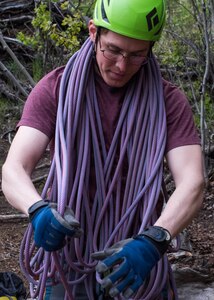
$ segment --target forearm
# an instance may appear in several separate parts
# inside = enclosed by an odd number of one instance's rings
[[[41,199],[41,197],[35,188],[33,184],[31,179],[31,175],[41,157],[42,157],[49,142],[49,138],[43,133],[33,128],[29,127],[21,126],[18,131],[14,138],[11,146],[6,160],[2,168],[2,189],[8,202],[17,209],[27,214],[28,209],[32,204]]]
[[[34,186],[31,179],[30,175],[26,171],[21,165],[17,164],[10,165],[7,161],[2,168],[2,189],[5,196],[7,200],[12,206],[21,211],[27,215],[27,211],[30,206],[37,201],[41,199],[41,197]]]
[[[202,176],[200,177],[194,183],[186,181],[177,186],[174,192],[171,196],[162,213],[160,217],[155,224],[155,225],[163,227],[167,229],[171,234],[173,238],[184,229],[192,220],[200,208],[202,204],[203,198],[203,188],[204,184]]]

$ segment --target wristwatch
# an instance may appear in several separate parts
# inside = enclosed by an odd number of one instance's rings
[[[158,249],[161,254],[164,254],[167,250],[170,243],[172,239],[171,235],[168,230],[162,227],[156,226],[150,226],[141,233],[135,236],[134,238],[136,239],[139,237],[144,237],[149,239]]]
[[[168,230],[162,227],[156,226],[151,226],[146,229],[145,230],[142,234],[149,237],[155,241],[158,242],[162,242],[164,241],[170,243],[171,241],[171,235]]]
[[[33,204],[33,205],[29,207],[28,212],[29,216],[29,220],[31,221],[36,211],[40,208],[46,206],[50,205],[49,204],[47,199],[42,200],[44,199],[40,200]]]

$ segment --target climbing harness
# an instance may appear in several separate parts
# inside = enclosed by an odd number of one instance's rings
[[[161,75],[153,54],[147,64],[139,72],[138,76],[127,89],[124,99],[116,129],[110,147],[107,151],[100,117],[95,85],[93,63],[93,44],[88,38],[79,51],[71,57],[66,66],[61,81],[56,125],[55,142],[55,151],[48,177],[41,196],[46,198],[51,186],[51,191],[48,196],[51,202],[57,202],[59,213],[63,215],[66,206],[72,208],[75,213],[75,217],[80,223],[84,233],[80,239],[69,239],[63,249],[52,253],[45,252],[42,248],[37,249],[33,241],[33,233],[31,225],[28,226],[21,244],[20,262],[22,270],[30,283],[31,297],[42,300],[47,285],[62,282],[66,292],[65,299],[75,299],[75,292],[78,283],[84,282],[87,295],[90,300],[97,299],[93,290],[95,283],[95,263],[90,256],[93,252],[102,250],[121,240],[143,231],[148,226],[154,224],[158,217],[156,208],[161,190],[163,173],[163,161],[166,139],[166,118]],[[158,297],[165,286],[168,277],[171,270],[165,255],[151,273],[150,277],[134,299],[152,300]],[[93,201],[89,197],[91,168],[95,169],[96,190]],[[128,171],[124,178],[124,161],[128,162]],[[121,295],[114,299],[124,299]],[[170,275],[172,284],[174,278]]]

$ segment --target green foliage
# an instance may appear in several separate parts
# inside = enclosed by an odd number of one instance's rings
[[[10,59],[8,59],[5,63],[6,68],[10,71],[15,78],[18,78],[19,81],[24,81],[22,82],[26,81],[26,78],[22,72],[20,72],[20,68],[14,60]],[[9,79],[7,78],[9,86],[11,83],[11,79]]]
[[[162,58],[163,64],[176,66],[182,68],[185,64],[185,57],[198,57],[198,52],[197,51],[198,47],[202,47],[202,42],[199,30],[198,31],[197,21],[191,11],[192,11],[191,4],[190,6],[191,1],[168,1],[167,12],[167,17],[166,22],[165,29],[163,33],[162,38],[158,46],[158,50]]]
[[[8,107],[7,99],[2,97],[0,99],[0,117],[2,120],[2,116],[6,114]]]
[[[17,120],[17,116],[20,117],[20,112],[18,107],[13,104],[15,103],[11,101],[6,98],[2,97],[0,97],[0,120],[4,122],[5,128],[6,126],[8,130],[8,128],[10,123],[13,123],[14,120]]]
[[[80,33],[82,24],[80,21],[80,15],[75,13],[74,17],[68,16],[66,16],[63,20],[61,25],[66,29],[65,31],[61,31],[57,26],[57,24],[53,24],[50,32],[50,36],[51,40],[55,43],[56,46],[62,46],[71,51],[71,53],[72,53],[78,49],[80,45],[80,43],[78,39],[78,34]]]
[[[81,32],[85,29],[83,20],[82,20],[80,12],[71,8],[68,1],[61,3],[60,7],[63,18],[60,20],[54,17],[54,15],[50,9],[48,5],[48,1],[44,1],[35,8],[35,17],[33,18],[32,25],[34,29],[33,35],[29,35],[22,32],[18,32],[17,38],[21,41],[26,45],[31,47],[47,59],[51,60],[54,56],[63,54],[68,55],[72,55],[75,51],[79,49],[81,40],[80,36]],[[55,1],[51,1],[52,3]]]
[[[212,35],[213,35],[211,23],[211,11],[208,0],[204,2],[205,8],[203,11],[202,2],[197,0],[167,0],[166,3],[167,11],[166,24],[160,42],[155,44],[155,51],[161,64],[162,70],[166,70],[163,76],[169,79],[182,88],[190,101],[193,110],[196,123],[200,128],[202,114],[200,113],[203,104],[204,115],[206,119],[205,121],[208,128],[213,128],[214,109],[213,98],[212,76],[211,73],[213,69],[214,45],[210,42],[209,46],[210,52],[210,68],[206,83],[206,92],[202,98],[201,89],[202,84],[206,70],[206,45],[206,35],[209,36],[207,40],[212,41]],[[203,14],[205,10],[207,23],[205,24],[205,17]],[[205,31],[206,24],[207,26]]]
[[[43,66],[41,56],[37,55],[33,61],[32,64],[32,68],[33,78],[35,82],[37,82],[42,78],[43,74]]]
[[[204,103],[204,113],[206,116],[206,118],[207,128],[213,130],[214,126],[214,104],[212,100],[210,99],[209,95],[206,95]],[[194,116],[195,123],[198,128],[200,127],[200,121],[201,123],[200,116],[200,115],[195,113]]]
[[[15,77],[16,77],[20,74],[20,70],[18,66],[12,59],[8,59],[6,63],[5,64],[6,66]]]
[[[209,124],[208,123],[208,127],[213,128],[214,124],[214,104],[212,100],[208,95],[205,99],[205,110],[206,118]]]

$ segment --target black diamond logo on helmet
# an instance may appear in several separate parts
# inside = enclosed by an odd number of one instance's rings
[[[153,29],[159,22],[159,18],[157,13],[157,9],[155,8],[146,16],[148,27],[148,29],[149,31]]]

